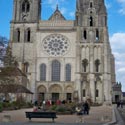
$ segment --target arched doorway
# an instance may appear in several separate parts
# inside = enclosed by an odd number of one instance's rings
[[[43,102],[43,100],[45,100],[46,87],[42,85],[40,87],[39,85],[37,92],[38,90],[38,102]]]
[[[67,86],[65,90],[66,90],[66,100],[71,101],[72,101],[73,97],[73,90],[72,86]]]
[[[54,101],[58,100],[61,100],[61,97],[62,89],[60,85],[55,84],[51,86],[49,90],[50,90],[52,101],[56,102]]]

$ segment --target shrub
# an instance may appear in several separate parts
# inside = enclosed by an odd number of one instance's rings
[[[55,111],[57,107],[57,105],[52,105],[50,108],[50,110],[54,110]]]
[[[63,112],[67,111],[66,107],[65,107],[61,105],[60,105],[56,107],[55,111],[59,112]]]
[[[0,112],[4,111],[3,110],[3,106],[1,102],[0,104]]]
[[[8,102],[4,102],[2,103],[3,107],[3,108],[7,108],[12,106],[12,104]]]
[[[26,104],[28,108],[34,107],[33,106],[33,104],[31,102],[27,102]]]

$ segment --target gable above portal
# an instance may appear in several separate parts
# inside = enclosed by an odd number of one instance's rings
[[[49,19],[50,20],[51,20],[55,21],[53,20],[57,21],[60,20],[58,21],[63,20],[67,20],[65,18],[59,10],[58,8],[58,4],[57,7],[54,13],[53,13]]]

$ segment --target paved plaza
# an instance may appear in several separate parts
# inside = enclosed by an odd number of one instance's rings
[[[32,109],[24,109],[12,111],[5,111],[1,113],[0,114],[0,125],[125,125],[125,106],[122,108],[116,108],[116,105],[111,106],[113,107],[109,106],[91,107],[91,110],[89,115],[77,116],[76,114],[72,115],[57,115],[58,118],[57,118],[53,124],[52,119],[35,119],[35,118],[30,121],[29,120],[25,118],[25,111],[32,111]],[[7,115],[11,117],[11,121],[9,122],[3,122],[4,116]]]
[[[118,108],[118,113],[116,114],[119,114],[117,117],[118,120],[119,118],[118,123],[121,125],[125,125],[125,106],[122,107],[124,108]]]
[[[122,108],[117,109],[119,110],[121,115],[122,115],[124,122],[125,120],[125,106]]]
[[[113,121],[112,120],[112,107],[110,106],[101,106],[97,107],[91,107],[90,112],[90,114],[88,115],[79,116],[75,114],[71,115],[59,115],[57,114],[58,119],[55,119],[55,123],[52,123],[52,119],[36,118],[38,119],[34,118],[30,121],[25,116],[25,112],[27,111],[31,111],[34,109],[25,109],[10,111],[4,111],[1,113],[0,114],[0,125],[6,125],[7,123],[8,122],[3,122],[4,117],[5,115],[9,115],[11,118],[11,122],[9,122],[10,124],[15,125],[19,124],[20,125],[33,125],[38,124],[36,125],[42,124],[40,125],[45,124],[49,125],[56,124],[60,125],[65,124],[63,125],[70,124],[83,124],[84,122],[84,125],[90,125],[94,123],[96,124],[94,125],[99,125],[109,122]]]

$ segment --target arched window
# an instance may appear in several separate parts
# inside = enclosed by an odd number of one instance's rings
[[[25,12],[25,0],[22,5],[22,12]]]
[[[52,74],[51,78],[52,76],[52,81],[60,81],[60,68],[61,70],[60,62],[56,60],[55,59],[52,63]]]
[[[96,72],[100,72],[99,71],[100,60],[98,59],[96,60],[95,61],[95,68]]]
[[[25,37],[24,35],[25,42],[30,42],[31,40],[31,31],[29,27],[25,32]]]
[[[99,38],[99,32],[97,28],[96,30],[96,39],[98,42]]]
[[[46,81],[46,65],[45,64],[41,64],[40,69],[40,81]]]
[[[26,62],[24,64],[24,73],[28,73],[29,68],[29,64],[30,63]]]
[[[82,61],[83,70],[85,73],[88,65],[88,61],[89,60],[85,59]]]
[[[100,90],[96,89],[96,97],[99,97],[99,91]]]
[[[107,17],[105,15],[104,19],[105,23],[105,26],[107,26]]]
[[[87,96],[86,95],[86,91],[87,90],[83,89],[83,97]]]
[[[29,28],[27,31],[27,42],[30,42],[31,32]]]
[[[93,18],[94,17],[90,16],[90,26],[93,26]]]
[[[20,29],[17,29],[17,42],[20,42]]]
[[[29,12],[30,10],[30,4],[28,0],[24,0],[22,4],[22,12]]]
[[[84,39],[87,39],[87,32],[88,31],[84,30],[84,34],[82,35],[84,35]]]
[[[66,81],[71,81],[71,65],[70,64],[66,64],[66,65],[65,69],[66,67],[65,71],[66,71],[65,73],[66,77],[65,75]]]
[[[90,3],[90,8],[94,7],[93,6],[93,3],[91,1]]]
[[[29,12],[30,10],[30,5],[31,4],[27,3],[26,10],[26,12]]]

